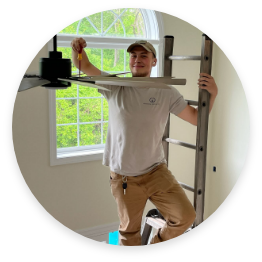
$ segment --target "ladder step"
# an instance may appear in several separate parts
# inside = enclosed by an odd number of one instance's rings
[[[165,141],[170,143],[186,147],[193,149],[196,149],[196,146],[192,144],[187,143],[177,140],[169,138],[166,138]]]
[[[152,227],[156,229],[162,228],[165,224],[165,221],[163,219],[157,218],[148,217],[146,220],[146,223]]]
[[[163,228],[166,222],[165,220],[158,218],[154,218],[148,217],[145,222],[147,224],[153,228],[157,229],[162,228]],[[192,230],[192,227],[190,227],[184,232],[186,233],[191,230]]]
[[[194,192],[194,188],[188,185],[181,182],[178,183],[183,187],[183,188],[192,192]]]
[[[198,101],[188,100],[184,100],[188,102],[188,105],[191,105],[198,106]]]
[[[199,61],[201,60],[201,56],[169,56],[168,58],[171,60],[199,60]]]

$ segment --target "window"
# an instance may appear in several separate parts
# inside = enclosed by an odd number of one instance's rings
[[[160,75],[161,65],[161,48],[162,42],[161,17],[160,13],[151,10],[126,8],[127,9],[120,9],[110,10],[94,14],[75,22],[62,30],[57,35],[57,41],[58,51],[63,51],[63,58],[71,58],[71,41],[76,37],[81,37],[85,39],[87,43],[85,50],[91,62],[101,70],[110,73],[117,73],[129,71],[129,58],[126,50],[129,45],[139,39],[147,39],[153,44],[157,51],[158,57],[158,66],[152,70],[152,76]],[[102,158],[106,138],[108,121],[108,105],[106,100],[96,89],[72,84],[72,86],[64,90],[49,90],[50,111],[50,159],[51,165],[57,165],[67,163],[71,163],[103,159]],[[77,73],[77,69],[72,65],[72,74]],[[49,50],[52,50],[52,40],[50,40],[49,46]]]

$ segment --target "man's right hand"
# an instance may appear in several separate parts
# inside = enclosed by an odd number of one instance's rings
[[[78,52],[82,50],[82,54],[81,71],[86,74],[90,76],[99,75],[101,75],[101,71],[97,68],[91,63],[90,62],[85,51],[86,50],[83,50],[87,45],[85,40],[82,38],[76,38],[71,42],[72,52],[72,61],[76,68],[79,68]]]
[[[73,50],[73,51],[77,52],[81,50],[81,47],[84,48],[87,46],[86,41],[82,38],[76,38],[71,42],[71,46]]]

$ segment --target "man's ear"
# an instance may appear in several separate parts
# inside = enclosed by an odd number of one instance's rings
[[[153,66],[156,66],[157,62],[157,61],[156,57],[153,62]]]

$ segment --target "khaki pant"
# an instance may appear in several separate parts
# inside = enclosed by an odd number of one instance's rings
[[[135,177],[127,177],[127,187],[125,196],[122,186],[122,176],[114,172],[110,171],[110,179],[111,191],[116,201],[118,210],[118,214],[120,221],[119,231],[120,235],[120,245],[129,246],[141,245],[141,225],[143,212],[148,199],[153,203],[166,220],[165,226],[153,237],[150,244],[154,244],[174,238],[182,234],[193,224],[196,215],[193,207],[187,197],[183,189],[168,169],[166,164],[164,163],[159,165],[149,172],[145,174]]]

